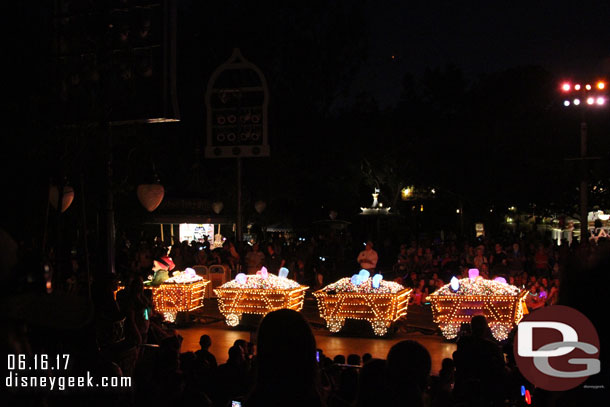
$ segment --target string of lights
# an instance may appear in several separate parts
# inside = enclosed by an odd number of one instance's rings
[[[487,280],[477,276],[473,278],[464,278],[459,280],[454,277],[451,283],[442,287],[427,297],[432,306],[434,322],[438,324],[443,336],[449,340],[456,337],[462,324],[469,323],[473,315],[484,315],[495,338],[499,340],[505,340],[510,332],[522,319],[526,308],[524,298],[527,293],[514,286],[497,281]]]
[[[213,290],[218,298],[219,309],[225,318],[225,322],[230,326],[238,326],[243,314],[254,314],[265,315],[272,311],[285,308],[300,311],[303,306],[305,292],[309,287],[301,285],[295,281],[268,273],[264,272],[256,275],[239,275],[234,279]]]
[[[332,333],[339,332],[342,328],[346,319],[366,320],[370,323],[375,335],[382,336],[386,334],[389,327],[397,320],[406,315],[410,295],[412,290],[404,287],[398,283],[380,280],[378,288],[373,287],[373,279],[369,278],[360,284],[354,284],[350,278],[344,278],[313,293],[317,300],[320,315],[326,322],[328,328]]]

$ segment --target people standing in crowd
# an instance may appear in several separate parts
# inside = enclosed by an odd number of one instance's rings
[[[228,405],[233,400],[243,399],[248,394],[249,374],[248,365],[245,358],[243,348],[233,345],[228,352],[229,357],[226,363],[218,366],[216,377],[216,385],[217,391],[213,396],[214,404],[219,407]]]
[[[491,274],[495,276],[500,275],[505,275],[507,271],[507,256],[505,252],[500,243],[496,243],[494,247],[494,251],[490,258],[490,262]]]
[[[244,402],[244,407],[307,406],[315,407],[323,405],[317,380],[318,376],[318,364],[316,358],[316,341],[311,329],[301,314],[295,311],[287,309],[282,309],[267,314],[259,326],[257,343],[256,380],[253,390]]]
[[[494,341],[486,319],[483,315],[476,315],[471,320],[471,334],[460,337],[457,343],[457,349],[453,354],[453,359],[455,363],[455,395],[458,402],[466,403],[463,405],[502,405],[504,398],[503,386],[506,375],[504,357],[498,344]]]
[[[398,274],[398,275],[402,276],[406,274],[409,261],[409,257],[407,253],[407,248],[406,244],[401,244],[400,249],[400,251],[397,257],[396,270]]]
[[[369,271],[373,275],[377,266],[378,258],[378,254],[373,248],[373,242],[369,240],[366,242],[365,249],[358,254],[357,260],[361,268]]]
[[[260,251],[258,243],[254,243],[251,251],[246,254],[245,259],[247,274],[254,274],[261,269],[264,264],[265,260],[265,255]]]
[[[514,276],[519,274],[524,271],[524,266],[526,259],[523,253],[520,249],[519,243],[515,242],[512,246],[511,250],[507,254],[507,263],[508,271],[509,275]]]
[[[266,248],[267,250],[265,262],[265,266],[267,267],[268,272],[277,275],[279,271],[279,269],[285,265],[285,259],[281,257],[279,253],[276,252],[272,244],[267,244]]]
[[[217,365],[217,362],[215,357],[209,350],[212,344],[210,336],[205,334],[200,337],[199,342],[201,349],[195,352],[195,355],[199,361],[201,361],[207,367],[211,369],[216,369]]]
[[[549,269],[549,258],[544,246],[541,242],[537,248],[534,257],[534,269],[536,276],[547,276]]]
[[[431,358],[427,349],[418,342],[411,340],[404,340],[392,346],[387,356],[386,369],[387,387],[384,395],[380,394],[379,405],[388,406],[398,405],[419,406],[425,406],[425,393],[428,383],[431,367]]]
[[[488,260],[484,253],[485,252],[485,248],[483,245],[479,245],[476,249],[476,254],[473,259],[473,264],[474,268],[481,270],[483,269],[483,265],[489,265]]]

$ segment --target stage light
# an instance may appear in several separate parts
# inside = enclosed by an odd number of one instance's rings
[[[580,84],[576,84],[574,87],[574,89],[578,91],[579,90],[581,89],[581,85]]]
[[[568,82],[562,84],[562,90],[566,92],[570,91],[571,87],[571,86]]]
[[[593,97],[589,97],[589,99],[588,97],[586,101],[587,103],[587,104],[591,105],[595,103],[595,99]]]
[[[586,84],[585,88],[587,89],[585,90],[591,90],[591,85],[590,84]]]
[[[570,101],[568,100],[566,100],[563,102],[564,106],[568,107],[566,106],[570,106]]]
[[[598,89],[601,90],[605,89],[605,82],[601,81],[599,81],[596,86],[597,86]]]
[[[574,105],[578,105],[580,104],[580,100],[578,99],[574,99],[573,102]]]
[[[596,101],[597,104],[599,105],[603,105],[605,103],[605,99],[602,97],[598,97]]]

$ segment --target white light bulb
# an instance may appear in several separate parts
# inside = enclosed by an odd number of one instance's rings
[[[574,99],[573,102],[574,105],[578,105],[580,104],[580,100],[578,99]]]
[[[563,103],[566,107],[570,105],[570,101],[569,100],[565,100]]]

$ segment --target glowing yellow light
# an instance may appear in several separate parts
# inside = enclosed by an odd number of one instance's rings
[[[403,200],[407,200],[408,198],[412,196],[413,192],[413,188],[411,187],[406,187],[401,190],[401,197]]]
[[[597,82],[597,85],[596,85],[599,90],[601,90],[605,89],[605,82],[601,81]]]
[[[254,314],[265,315],[269,312],[284,308],[298,311],[302,310],[305,292],[309,287],[301,285],[295,288],[288,289],[260,288],[248,288],[232,287],[226,288],[220,287],[213,290],[217,294],[219,310],[225,318],[225,322],[230,326],[237,326],[241,320],[242,314]]]
[[[162,313],[166,313],[188,312],[203,307],[203,300],[206,285],[210,283],[208,280],[200,280],[193,283],[186,283],[162,284],[158,286],[149,286],[144,288],[152,289],[154,310]]]
[[[479,293],[481,294],[464,295],[450,292],[448,284],[427,297],[432,306],[434,322],[438,324],[444,337],[450,339],[456,337],[462,323],[469,323],[473,315],[481,315],[485,316],[495,338],[499,340],[506,339],[511,330],[521,321],[524,313],[526,291],[510,285],[482,279],[471,281],[467,278],[460,280],[460,287],[470,285],[468,292]]]
[[[422,203],[420,206],[420,212],[423,212],[424,210],[424,206]]]

